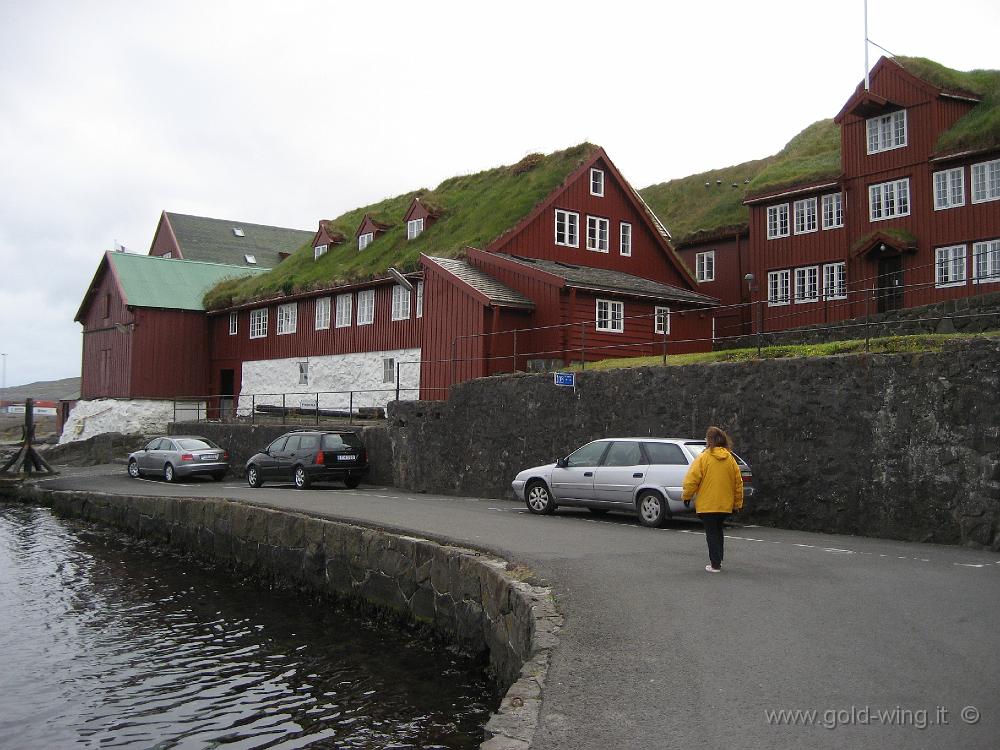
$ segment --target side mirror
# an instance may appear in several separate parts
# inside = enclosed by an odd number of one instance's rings
[[[567,458],[563,457],[564,458],[558,458],[555,465],[559,468],[568,468],[568,462]]]

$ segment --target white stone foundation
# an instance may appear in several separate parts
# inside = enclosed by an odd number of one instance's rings
[[[58,443],[61,444],[83,440],[105,433],[114,432],[125,434],[147,434],[164,433],[170,421],[189,421],[206,418],[206,406],[204,401],[177,402],[166,400],[133,400],[99,399],[78,401],[69,414]]]

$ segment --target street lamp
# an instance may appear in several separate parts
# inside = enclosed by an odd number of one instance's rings
[[[2,358],[2,381],[0,381],[0,405],[4,414],[7,412],[7,407],[4,403],[6,394],[6,369],[7,353],[0,353],[0,358]]]

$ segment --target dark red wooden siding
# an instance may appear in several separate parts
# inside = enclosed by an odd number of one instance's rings
[[[81,381],[81,399],[131,397],[130,382],[133,329],[126,326],[133,321],[131,311],[126,308],[110,268],[105,261],[102,276],[88,302],[82,317],[83,335]],[[115,323],[126,327],[120,331]]]
[[[134,312],[136,322],[132,335],[133,345],[131,363],[130,398],[179,398],[202,397],[208,395],[208,339],[204,312],[137,308]]]
[[[712,312],[716,319],[716,336],[721,337],[739,335],[748,332],[743,328],[749,317],[746,307],[740,306],[749,301],[748,288],[743,276],[749,271],[747,246],[749,238],[745,231],[727,237],[684,245],[676,251],[697,279],[697,254],[715,250],[715,281],[698,282],[696,290],[700,293],[719,299],[721,307]]]
[[[181,252],[171,229],[165,215],[162,214],[148,255],[161,256],[169,252],[172,258],[183,258]]]
[[[463,289],[451,283],[445,275],[432,265],[426,265],[425,270],[425,301],[421,363],[421,399],[441,400],[447,397],[448,388],[455,383],[481,376],[487,373],[483,358],[485,341],[481,335],[486,332],[486,317],[489,312],[484,303],[476,299]]]

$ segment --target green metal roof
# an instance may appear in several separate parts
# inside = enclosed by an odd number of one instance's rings
[[[124,292],[126,304],[130,306],[187,310],[204,310],[202,300],[207,290],[226,279],[235,278],[264,273],[267,269],[261,269],[177,259],[165,259],[160,257],[127,253],[108,253],[107,257]]]
[[[185,260],[224,264],[249,265],[245,260],[246,255],[254,256],[260,268],[274,268],[281,260],[280,252],[290,254],[310,243],[316,232],[261,225],[225,219],[215,219],[168,212],[164,212]],[[241,236],[233,230],[241,232]]]

